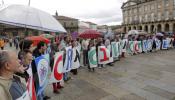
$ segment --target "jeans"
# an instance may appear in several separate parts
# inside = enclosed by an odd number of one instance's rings
[[[66,73],[63,73],[63,78],[64,82],[66,80],[68,80],[68,72],[64,72]]]

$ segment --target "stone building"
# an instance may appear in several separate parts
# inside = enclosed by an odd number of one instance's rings
[[[63,24],[61,25],[66,29],[67,33],[69,33],[78,32],[78,28],[79,20],[77,19],[65,16],[59,16],[56,12],[56,15],[54,17],[61,23],[59,24]]]
[[[138,30],[143,30],[149,33],[163,32],[174,33],[175,31],[175,0],[128,0],[127,2],[123,3],[122,7],[123,17],[123,22],[122,24],[124,32],[129,32],[127,31],[135,29]]]

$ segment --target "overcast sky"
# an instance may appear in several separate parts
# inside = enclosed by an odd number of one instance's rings
[[[53,15],[54,15],[57,9],[58,14],[75,18],[77,18],[84,21],[90,21],[99,24],[105,24],[110,25],[121,24],[122,20],[122,16],[121,9],[122,3],[126,1],[127,0],[31,0],[31,2],[30,6],[43,10]],[[22,4],[26,5],[28,4],[28,0],[4,0],[4,3],[7,4]]]

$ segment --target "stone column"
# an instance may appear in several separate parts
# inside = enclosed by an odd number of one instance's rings
[[[146,26],[142,25],[142,30],[145,31],[145,27]]]
[[[131,26],[131,30],[134,30],[134,26]]]
[[[157,32],[157,28],[158,30],[157,24],[154,25],[155,31],[156,34]]]
[[[128,33],[128,29],[129,29],[126,25],[126,33]]]
[[[148,32],[150,35],[151,31],[151,25],[148,25]]]
[[[165,32],[165,24],[161,24],[161,25],[162,30],[160,31]]]
[[[173,30],[173,23],[169,23],[169,32],[171,32],[172,34]]]

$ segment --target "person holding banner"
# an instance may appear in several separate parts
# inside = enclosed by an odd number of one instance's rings
[[[65,37],[64,37],[65,45],[62,51],[64,51],[63,58],[63,66],[65,66],[62,68],[64,68],[67,69],[65,67],[68,67],[68,68],[69,69],[67,70],[62,69],[64,70],[63,73],[64,71],[63,75],[63,79],[65,83],[66,82],[70,80],[71,78],[69,75],[70,68],[72,63],[66,63],[70,61],[67,61],[71,59],[71,60],[73,59],[69,56],[68,56],[70,52],[70,56],[72,52],[68,50],[71,50],[72,48],[71,38],[69,36]]]
[[[105,45],[107,49],[108,47],[108,49],[110,53],[110,57],[112,57],[112,52],[111,41],[110,37],[107,37],[106,41],[105,39]],[[113,66],[113,61],[109,63],[106,65]]]
[[[55,60],[54,57],[55,53],[59,51],[58,48],[57,44],[55,44],[57,43],[52,41],[50,47],[51,47],[51,51],[49,55],[50,55],[50,66],[52,71],[53,71],[54,61]],[[60,89],[65,87],[61,86],[60,82],[56,82],[58,83],[52,83],[53,89],[53,93],[58,94],[60,93],[59,90]]]
[[[74,74],[72,75],[77,75],[78,74],[78,70],[77,70],[80,66],[80,50],[79,50],[77,42],[74,40],[72,40],[72,47],[73,51],[73,55],[72,59],[73,57],[73,62],[71,72]]]
[[[98,47],[100,46],[104,46],[103,41],[103,39],[102,38],[98,38],[98,40],[96,46],[96,54],[98,59]],[[103,67],[103,64],[98,64],[98,67],[101,68]]]
[[[89,45],[88,45],[88,51],[90,51],[92,47],[94,47],[94,40],[91,39],[89,42]],[[88,69],[90,73],[90,71],[93,71],[94,72],[95,71],[95,68],[94,67],[93,68],[90,68],[90,63],[89,60],[88,60]],[[88,59],[90,59],[88,58]]]
[[[9,51],[0,51],[0,66],[1,64],[0,69],[0,100],[15,100],[19,99],[20,100],[30,100],[29,95],[27,91],[26,86],[20,81],[20,77],[16,76],[15,73],[18,72],[24,72],[24,70],[20,70],[21,67],[23,67],[20,63],[17,57],[16,53]]]
[[[44,54],[46,50],[46,46],[45,42],[42,41],[37,44],[37,48],[33,51],[33,56],[36,58],[42,55],[44,55]],[[39,79],[37,69],[37,67],[34,60],[32,62],[32,69],[34,81],[36,91],[38,91],[39,85]],[[44,95],[44,91],[38,96],[38,100],[46,100],[51,98],[49,97]]]

